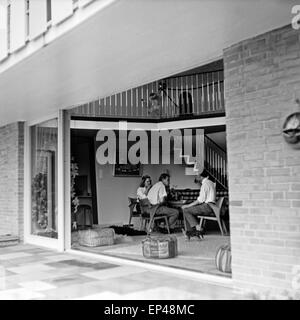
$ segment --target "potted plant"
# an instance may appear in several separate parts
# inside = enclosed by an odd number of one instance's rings
[[[74,157],[71,157],[71,182],[71,204],[72,224],[72,228],[76,230],[77,229],[77,225],[76,216],[79,204],[79,199],[77,195],[76,196],[75,181],[76,178],[79,174],[79,169],[78,165],[75,161]]]
[[[37,173],[33,179],[32,188],[32,217],[34,225],[35,231],[38,232],[47,228],[48,224],[48,219],[47,214],[48,209],[47,188],[47,175],[43,173]]]

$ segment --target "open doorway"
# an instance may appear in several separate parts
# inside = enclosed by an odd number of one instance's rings
[[[72,130],[72,155],[78,165],[79,174],[76,178],[75,189],[79,196],[80,205],[87,203],[84,202],[88,196],[92,210],[92,220],[87,216],[91,214],[79,213],[79,231],[73,232],[72,243],[72,248],[83,251],[157,264],[228,277],[229,274],[219,272],[215,266],[215,257],[217,249],[221,246],[228,243],[230,239],[228,235],[221,235],[218,224],[214,221],[207,221],[205,227],[206,232],[203,241],[193,240],[186,242],[182,233],[183,223],[181,215],[176,226],[176,235],[178,242],[179,255],[172,259],[147,259],[142,256],[142,241],[146,236],[140,217],[135,214],[130,221],[130,198],[136,198],[137,189],[143,175],[149,175],[155,184],[161,173],[168,173],[171,178],[169,192],[171,196],[170,205],[177,205],[182,201],[193,201],[199,194],[200,186],[193,181],[195,177],[191,172],[191,166],[186,162],[179,164],[165,164],[161,162],[154,164],[143,164],[139,166],[128,168],[119,164],[100,164],[96,159],[96,154],[100,145],[96,138],[98,130],[80,130]],[[217,192],[217,197],[224,197],[223,217],[228,231],[229,224],[228,201],[228,190],[224,184],[225,178],[220,173],[225,173],[227,168],[221,168],[221,162],[214,153],[221,152],[226,153],[226,136],[225,127],[217,127],[204,129],[206,145],[210,148],[205,160],[205,165],[216,178]],[[92,247],[81,245],[78,240],[78,234],[82,229],[92,227],[97,228],[113,228],[115,232],[115,239],[114,244]],[[117,145],[120,146],[120,132],[116,129]],[[153,236],[160,235],[159,231],[154,231]],[[175,145],[171,144],[171,151]]]
[[[88,226],[92,226],[94,224],[98,224],[98,210],[96,188],[95,159],[95,155],[94,132],[87,130],[71,130],[71,175],[73,175],[73,189],[74,195],[72,201],[73,214],[76,206],[76,223],[79,228],[84,228]]]

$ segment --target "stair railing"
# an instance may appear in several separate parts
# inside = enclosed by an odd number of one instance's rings
[[[227,155],[225,151],[217,144],[213,140],[206,136],[205,137],[205,149],[204,166],[206,169],[225,190],[228,190],[227,169]]]

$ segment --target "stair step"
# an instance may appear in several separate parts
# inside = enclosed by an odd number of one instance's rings
[[[2,247],[18,245],[20,241],[19,237],[11,235],[0,235],[0,247]]]

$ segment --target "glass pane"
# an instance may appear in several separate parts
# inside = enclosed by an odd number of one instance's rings
[[[32,165],[31,170],[31,192],[32,196],[31,215],[31,233],[35,235],[58,239],[57,228],[57,161],[57,152],[58,126],[57,119],[55,119],[50,121],[31,127],[31,161]]]

